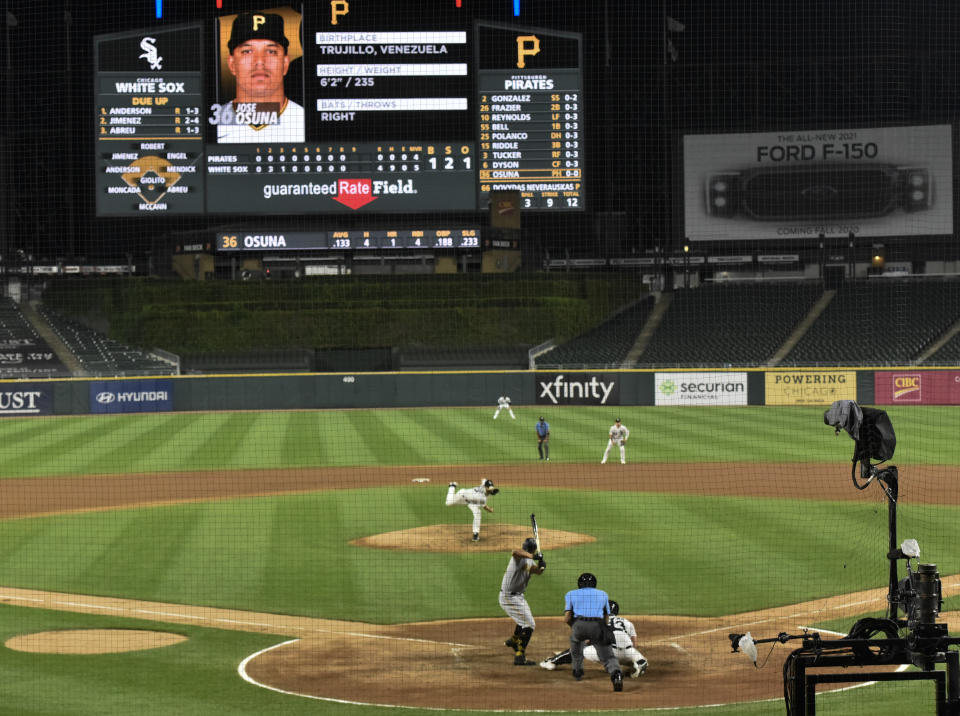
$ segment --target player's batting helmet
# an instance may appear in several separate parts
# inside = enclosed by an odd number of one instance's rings
[[[485,479],[481,485],[485,488],[489,488],[494,486],[494,485],[493,481],[489,479]]]
[[[577,584],[578,584],[578,588],[586,588],[584,587],[595,588],[597,585],[597,578],[591,573],[583,573],[579,576]]]
[[[610,599],[609,602],[610,613],[613,615],[618,615],[620,610],[619,605],[615,600]]]
[[[523,550],[532,554],[537,552],[537,547],[536,540],[532,537],[528,537],[523,543],[522,548]]]

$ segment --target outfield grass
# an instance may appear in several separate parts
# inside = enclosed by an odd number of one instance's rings
[[[836,436],[822,421],[822,409],[809,407],[718,407],[698,409],[662,407],[516,407],[517,421],[502,417],[494,422],[491,408],[431,408],[400,410],[366,410],[141,414],[9,419],[0,420],[1,477],[9,477],[326,466],[435,465],[512,463],[535,460],[536,450],[533,427],[540,413],[551,423],[551,461],[596,463],[603,453],[608,427],[618,415],[632,431],[627,451],[630,462],[848,462],[853,444],[846,435]],[[948,406],[896,407],[888,410],[898,435],[896,462],[903,464],[960,464],[960,411]]]

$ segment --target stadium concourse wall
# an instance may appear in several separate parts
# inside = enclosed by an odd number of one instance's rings
[[[835,400],[852,399],[864,404],[960,405],[960,368],[924,369],[903,368],[828,368],[691,370],[519,371],[410,372],[180,376],[156,378],[76,379],[41,381],[0,381],[0,416],[63,415],[179,411],[336,409],[465,406],[494,406],[498,396],[509,395],[514,405],[658,406],[663,405],[827,405]]]

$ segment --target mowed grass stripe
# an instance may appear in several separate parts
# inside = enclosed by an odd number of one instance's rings
[[[100,473],[102,464],[98,459],[104,445],[109,445],[115,439],[114,434],[120,431],[123,426],[118,422],[109,422],[97,417],[65,421],[48,421],[51,431],[36,435],[30,440],[19,443],[19,451],[24,459],[23,463],[15,458],[9,462],[4,455],[3,474],[18,475],[25,471],[19,466],[29,461],[29,470],[35,474]]]
[[[103,435],[97,437],[90,447],[90,461],[85,465],[80,464],[76,466],[79,472],[88,473],[92,471],[92,467],[99,471],[109,466],[129,460],[134,471],[142,470],[145,466],[154,464],[151,455],[158,447],[165,446],[168,438],[166,427],[171,421],[175,424],[180,421],[135,420],[115,420],[105,421],[105,425],[109,425],[110,430]]]
[[[498,451],[494,449],[494,440],[487,431],[479,428],[477,419],[479,415],[466,410],[432,409],[414,411],[405,417],[414,434],[419,436],[438,464],[473,464],[489,462],[492,457],[498,457]]]
[[[536,448],[533,430],[537,406],[517,408],[518,420],[501,417],[494,422],[489,408],[450,408],[395,410],[307,411],[113,415],[69,418],[13,418],[0,421],[0,440],[4,437],[0,477],[298,466],[501,463],[536,461]],[[619,414],[632,432],[626,455],[631,463],[693,461],[726,462],[748,461],[809,462],[849,459],[853,444],[845,434],[836,437],[822,422],[822,409],[785,407],[626,407],[622,408],[567,406],[542,410],[552,425],[551,459],[560,462],[599,462],[611,420]],[[954,439],[960,424],[960,411],[926,407],[897,407],[890,410],[898,435],[897,461],[907,464],[955,464],[960,462],[960,443]]]

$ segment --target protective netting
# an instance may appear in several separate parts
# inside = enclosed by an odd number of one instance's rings
[[[956,627],[957,413],[960,396],[960,276],[954,230],[955,41],[960,15],[949,3],[593,2],[526,0],[320,0],[274,5],[225,0],[7,1],[2,42],[0,172],[0,630],[5,656],[3,702],[25,713],[387,713],[391,708],[576,712],[676,707],[677,713],[778,714],[809,698],[790,651],[851,655],[868,685],[822,679],[815,694],[823,714],[934,713],[932,681],[886,681],[897,668],[930,676],[953,653],[946,628]],[[573,679],[565,610],[592,617],[571,591],[588,571],[637,632],[619,631],[623,692],[616,691],[589,649],[582,681]],[[886,411],[898,442],[890,460],[850,472],[856,443],[823,421],[835,400]],[[822,640],[892,634],[903,644],[834,649]],[[932,582],[899,582],[935,564],[943,594],[916,596]],[[920,557],[896,552],[907,538],[919,542]]]

